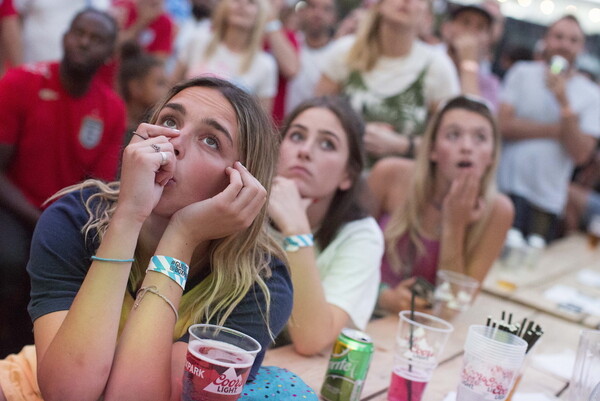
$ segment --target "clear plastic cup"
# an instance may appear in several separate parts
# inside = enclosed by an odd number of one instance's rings
[[[576,358],[570,383],[569,396],[569,401],[585,401],[592,400],[591,395],[593,391],[600,383],[600,330],[583,330],[580,335]],[[595,397],[594,401],[600,399]]]
[[[490,327],[481,325],[471,325],[469,329],[464,348],[463,367],[457,393],[457,401],[473,401],[504,400],[509,393],[519,372],[524,359],[527,347],[527,342],[516,335]]]
[[[183,378],[183,384],[182,401],[233,401],[239,398],[252,366],[257,353],[261,351],[261,346],[255,339],[241,332],[220,326],[205,324],[196,324],[189,327],[190,336]]]
[[[400,321],[397,334],[391,382],[388,394],[388,401],[420,401],[426,386],[439,362],[439,358],[453,329],[451,324],[435,316],[419,312],[403,311],[399,313]]]
[[[434,294],[434,299],[433,314],[443,319],[450,320],[462,312],[466,311],[471,305],[475,297],[477,291],[480,285],[479,281],[469,276],[460,273],[447,270],[438,270],[436,280],[436,288]]]

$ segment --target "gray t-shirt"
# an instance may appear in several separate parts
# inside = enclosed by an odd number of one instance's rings
[[[565,207],[569,181],[574,168],[574,162],[557,139],[537,138],[512,141],[504,141],[501,160],[498,172],[498,184],[501,191],[523,197],[532,204],[550,213],[560,215]],[[515,109],[515,117],[530,120],[538,123],[551,124],[560,123],[560,107],[553,93],[547,88],[545,66],[543,62],[520,62],[510,69],[505,79],[500,101],[511,106]],[[578,116],[580,129],[583,133],[598,138],[600,134],[600,92],[598,86],[582,75],[575,75],[567,81],[566,93],[571,108]]]

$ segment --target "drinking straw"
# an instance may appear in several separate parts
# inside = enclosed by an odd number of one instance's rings
[[[414,322],[415,300],[415,292],[411,287],[411,299],[410,316],[410,320]],[[407,386],[407,391],[408,401],[412,401],[412,380],[406,380]],[[410,327],[409,341],[409,345],[411,352],[412,356],[413,338],[413,333],[414,325],[411,324]],[[410,373],[412,370],[412,366],[409,361],[409,365],[408,367]]]
[[[501,315],[502,321],[492,320],[491,317],[487,318],[486,326],[516,335],[526,341],[527,345],[526,353],[528,353],[539,339],[543,333],[543,331],[539,324],[535,324],[535,322],[524,318],[521,324],[511,324],[513,316],[512,312],[508,314],[508,321],[505,322],[506,313],[503,310]],[[495,337],[497,331],[494,331],[491,337]]]
[[[568,381],[558,392],[556,395],[556,397],[560,397],[568,388],[570,383]]]
[[[517,335],[520,337],[521,337],[523,331],[527,321],[527,318],[524,318],[521,324]]]

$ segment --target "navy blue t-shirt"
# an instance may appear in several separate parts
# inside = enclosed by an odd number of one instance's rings
[[[30,259],[27,268],[31,281],[31,299],[28,310],[33,321],[46,314],[69,309],[86,275],[91,263],[91,258],[99,244],[93,233],[86,238],[81,231],[88,219],[88,214],[84,206],[85,200],[95,191],[89,190],[71,193],[54,202],[40,217],[33,236]],[[265,352],[271,341],[268,328],[264,318],[266,314],[266,303],[264,294],[256,283],[237,306],[225,322],[225,326],[248,334],[261,344],[262,350],[257,356],[248,380],[253,380],[262,362]],[[279,260],[275,259],[270,263],[272,274],[265,282],[270,291],[271,299],[269,323],[272,332],[275,336],[283,329],[291,313],[293,299],[292,286],[287,267]],[[192,288],[200,281],[190,278],[186,289]],[[186,334],[179,340],[187,342],[190,334]]]

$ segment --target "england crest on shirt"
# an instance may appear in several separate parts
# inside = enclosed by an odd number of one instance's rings
[[[88,116],[83,119],[79,134],[79,140],[82,146],[86,149],[91,149],[97,146],[102,136],[103,128],[103,121],[94,117]]]

